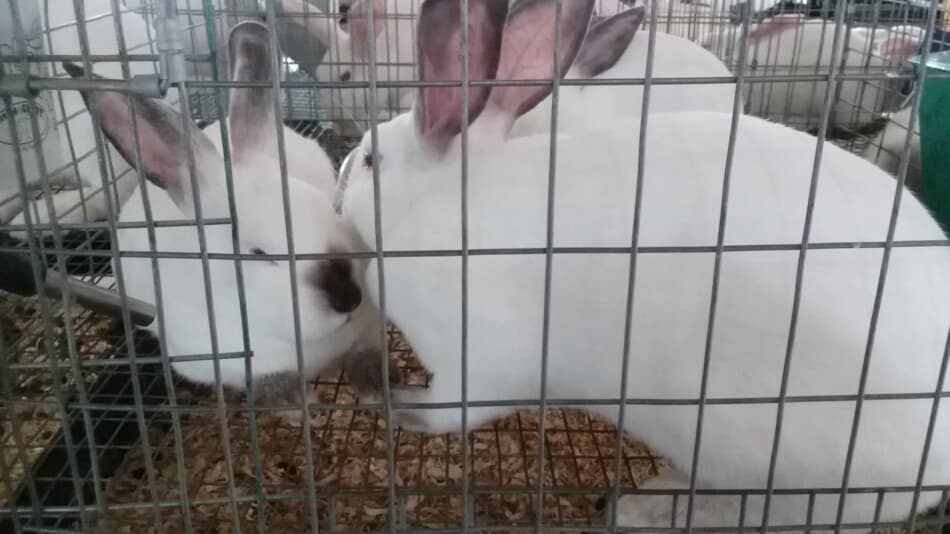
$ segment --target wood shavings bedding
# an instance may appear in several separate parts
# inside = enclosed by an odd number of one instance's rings
[[[310,413],[314,481],[321,529],[356,531],[386,529],[388,508],[385,422],[379,413],[351,408],[357,397],[341,380],[319,380],[315,390],[320,403],[339,403],[341,408]],[[268,413],[258,413],[256,436],[260,453],[260,477],[256,474],[253,442],[248,413],[233,405],[227,421],[234,472],[234,488],[241,530],[256,531],[262,519],[268,533],[299,532],[309,529],[306,451],[302,426]],[[609,492],[614,476],[616,432],[611,425],[580,412],[551,410],[546,421],[544,476],[545,491],[544,524],[574,526],[596,524],[600,519],[598,501]],[[469,466],[475,526],[496,527],[530,526],[533,522],[538,469],[539,419],[536,412],[523,412],[469,434]],[[463,478],[462,443],[460,435],[426,435],[393,430],[398,521],[411,528],[457,528],[462,518],[461,490]],[[182,426],[182,446],[188,501],[201,503],[188,507],[189,521],[194,532],[231,532],[232,520],[228,474],[220,423],[214,412],[189,416]],[[133,450],[108,485],[109,510],[102,523],[107,532],[154,532],[156,518],[141,446]],[[155,496],[161,504],[161,523],[165,530],[175,532],[185,530],[175,439],[171,431],[150,451],[155,468]],[[628,438],[622,445],[624,459],[623,484],[629,488],[657,474],[664,464],[643,446]],[[425,382],[425,374],[399,336],[393,336],[390,347],[409,383]],[[266,498],[261,506],[255,495],[257,484]],[[554,488],[568,490],[562,495],[548,495]]]
[[[30,466],[42,453],[60,428],[60,420],[55,409],[50,405],[32,404],[38,401],[51,404],[56,401],[54,376],[49,358],[51,352],[58,357],[59,389],[66,398],[75,393],[76,379],[70,366],[64,311],[60,301],[49,300],[52,323],[53,350],[48,350],[47,333],[43,326],[40,300],[35,297],[26,298],[0,292],[0,331],[9,365],[34,365],[38,367],[13,369],[5,379],[9,384],[0,384],[0,395],[4,400],[9,399],[32,402],[28,404],[4,402],[0,411],[0,497],[0,503],[6,502],[7,496],[22,480],[25,466]],[[109,320],[78,305],[73,305],[69,311],[76,351],[80,359],[108,358],[112,354],[115,340]],[[87,385],[96,379],[97,374],[84,369],[82,379]]]

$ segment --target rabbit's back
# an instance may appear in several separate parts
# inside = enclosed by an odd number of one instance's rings
[[[612,85],[562,86],[558,98],[558,131],[569,134],[602,127],[608,123],[641,116],[644,85],[631,85]],[[656,78],[708,78],[733,76],[724,63],[709,51],[696,44],[679,37],[658,31],[655,38],[655,49],[652,76]],[[709,83],[705,84],[654,84],[650,91],[650,113],[681,111],[714,111],[731,112],[734,104],[735,83]],[[635,33],[632,41],[617,63],[596,77],[602,79],[645,78],[649,38],[647,27]],[[510,135],[515,138],[551,130],[552,102],[550,97],[515,122]],[[569,73],[569,78],[577,78],[576,73]]]
[[[653,113],[648,119],[640,236],[640,246],[708,246],[715,245],[732,116],[726,112]],[[725,245],[796,245],[801,241],[817,141],[812,136],[755,117],[740,116],[731,170],[724,241]],[[553,245],[569,247],[629,247],[636,185],[638,120],[634,119],[578,135],[558,136]],[[548,135],[513,139],[501,144],[482,142],[474,131],[471,138],[469,206],[471,247],[536,247],[545,245],[549,144]],[[892,177],[864,160],[829,143],[824,143],[810,242],[882,242],[886,236],[896,185]],[[459,194],[458,174],[458,163],[450,158],[441,166],[412,168],[405,185],[388,187],[384,201],[400,202],[400,206],[384,211],[384,236],[390,246],[458,247],[460,237],[457,212],[448,212],[443,199]],[[895,239],[944,239],[940,228],[916,197],[904,192]],[[434,231],[415,234],[413,222],[432,217],[435,213],[447,223]],[[355,222],[366,227],[365,236],[373,233],[363,220]],[[387,158],[387,146],[380,146],[382,157]],[[415,209],[401,209],[410,202]]]
[[[722,255],[707,391],[709,398],[762,397],[763,403],[708,408],[701,476],[749,485],[764,482],[775,418],[774,398],[779,394],[794,300],[795,278],[816,140],[805,134],[745,115],[740,121],[726,214],[725,245],[763,245],[772,250],[731,250]],[[696,398],[700,393],[730,118],[728,114],[685,113],[650,116],[639,246],[634,303],[628,396],[642,398]],[[617,398],[625,324],[625,310],[637,161],[636,122],[627,127],[559,140],[554,211],[554,247],[569,247],[552,258],[548,394],[560,398]],[[469,245],[472,249],[532,248],[527,254],[471,255],[467,301],[469,316],[470,400],[496,400],[501,383],[522,380],[520,387],[502,390],[536,399],[542,347],[547,199],[547,138],[534,136],[493,151],[495,158],[470,158]],[[854,395],[857,391],[869,336],[883,249],[872,245],[807,251],[787,395]],[[950,323],[950,250],[944,246],[897,247],[892,250],[869,363],[867,394],[933,393]],[[459,351],[461,322],[460,263],[458,257],[387,258],[387,310],[423,358],[447,357]],[[826,143],[810,237],[810,243],[873,243],[885,240],[896,184],[890,176],[857,157]],[[791,487],[839,484],[855,402],[793,402],[788,405],[777,485]],[[854,462],[854,485],[912,484],[933,400],[867,401]],[[445,180],[448,170],[404,209],[384,205],[384,245],[388,249],[457,249],[460,245],[457,181]],[[695,429],[695,405],[662,407],[633,405],[628,411],[630,430],[664,452],[680,467],[688,469]],[[939,240],[946,238],[918,200],[904,192],[896,239]],[[946,482],[950,463],[948,411],[939,419],[927,482]],[[586,251],[583,247],[617,247],[612,251]]]

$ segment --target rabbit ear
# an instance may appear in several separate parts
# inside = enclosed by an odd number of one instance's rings
[[[418,53],[418,79],[423,82],[444,81],[460,82],[462,75],[461,55],[462,46],[461,3],[457,0],[426,0],[421,7],[417,39]],[[437,153],[442,153],[454,137],[461,132],[463,91],[467,89],[469,122],[474,121],[484,107],[490,91],[488,86],[451,87],[421,87],[418,92],[414,110],[417,130],[425,145]],[[468,80],[488,80],[494,77],[498,64],[502,30],[508,7],[506,0],[468,0]]]
[[[373,8],[373,21],[372,34],[378,39],[385,25],[388,15],[392,17],[395,13],[386,14],[387,0],[356,0],[350,7],[348,13],[348,26],[354,53],[365,54],[370,41],[369,9]]]
[[[247,154],[269,149],[274,143],[275,113],[275,91],[269,87],[237,87],[230,90],[229,101],[229,130],[233,156],[238,159]],[[249,21],[240,23],[232,28],[229,37],[229,52],[231,60],[231,80],[238,82],[272,82],[275,62],[270,40],[270,34],[266,26],[257,22]]]
[[[194,214],[190,173],[187,168],[186,145],[182,117],[168,106],[153,100],[110,91],[83,91],[82,95],[90,111],[98,117],[101,130],[111,143],[131,166],[136,167],[136,146],[129,106],[131,100],[136,124],[136,130],[140,152],[140,165],[138,169],[148,180],[166,191],[184,213]],[[200,171],[201,163],[206,157],[217,153],[213,143],[191,121],[187,121],[192,149],[198,168],[199,188],[208,185]],[[70,63],[62,63],[66,72],[74,78],[85,78],[85,71],[77,65]]]
[[[645,15],[645,7],[637,6],[607,18],[599,17],[594,18],[574,62],[573,67],[580,78],[590,78],[596,76],[613,67],[629,46]]]
[[[556,71],[562,78],[574,60],[589,25],[595,0],[572,0],[563,2],[558,28],[559,36],[555,34],[557,0],[522,0],[512,9],[505,26],[500,60],[496,76],[497,80],[552,80]],[[539,86],[497,86],[492,89],[488,104],[491,109],[499,111],[511,121],[529,111],[548,95],[552,90],[549,85]],[[555,45],[557,45],[557,65],[555,65]]]

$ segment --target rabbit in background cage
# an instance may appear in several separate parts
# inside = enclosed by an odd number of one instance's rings
[[[233,259],[213,259],[208,262],[209,287],[205,286],[202,263],[198,258],[158,259],[162,299],[158,302],[152,263],[153,251],[228,254],[235,252],[232,224],[211,223],[213,219],[230,218],[228,189],[217,124],[205,132],[189,124],[190,147],[194,154],[205,240],[187,221],[197,216],[185,152],[186,137],[180,116],[170,107],[148,99],[133,97],[142,174],[149,180],[146,187],[148,205],[137,191],[121,209],[120,223],[144,223],[148,207],[153,220],[186,222],[156,229],[154,246],[145,228],[124,228],[118,231],[118,248],[124,253],[146,253],[145,257],[123,257],[116,266],[128,295],[161,305],[167,353],[172,356],[242,353],[245,328],[251,345],[255,399],[265,403],[287,401],[299,403],[299,376],[310,380],[327,367],[344,362],[350,351],[363,354],[361,365],[374,359],[366,354],[379,351],[381,320],[371,303],[363,299],[358,277],[363,265],[348,258],[297,260],[295,273],[281,256],[289,253],[275,126],[274,92],[270,89],[236,88],[230,92],[228,124],[234,204],[239,236],[239,254],[279,256],[243,262],[243,284],[238,280]],[[335,177],[331,162],[318,146],[283,126],[287,155],[287,184],[293,231],[293,249],[296,254],[356,252],[358,239],[332,208],[330,195]],[[256,22],[244,22],[233,28],[229,40],[234,82],[268,81],[274,62],[266,27]],[[94,102],[104,132],[118,152],[130,162],[136,161],[128,97],[115,92],[92,92],[84,96]],[[215,372],[212,360],[172,361],[175,371],[194,383],[215,384]],[[244,357],[219,359],[221,383],[243,392],[247,380]],[[299,330],[303,367],[298,370],[291,281],[296,280],[299,298]],[[240,299],[246,302],[247,326],[242,325]],[[213,300],[213,324],[210,319],[206,290]],[[67,67],[73,76],[83,76],[80,67]],[[350,377],[360,389],[359,376]],[[156,321],[148,329],[157,332]]]
[[[51,186],[62,185],[76,187],[55,193],[52,198],[53,213],[51,218],[45,200],[33,201],[30,206],[33,223],[47,224],[52,219],[61,224],[75,224],[106,219],[110,216],[106,194],[111,196],[110,200],[114,211],[126,200],[137,185],[137,178],[127,163],[113,150],[108,150],[106,187],[103,188],[102,172],[97,155],[92,121],[79,94],[74,92],[63,91],[54,96],[56,114],[62,123],[59,127],[59,137],[64,160],[70,162],[61,169],[49,168]],[[44,30],[48,32],[47,54],[82,56],[78,20],[85,21],[89,55],[117,56],[119,49],[116,24],[120,24],[126,51],[131,54],[151,53],[154,32],[145,19],[132,11],[122,10],[118,22],[112,9],[112,0],[87,0],[81,3],[85,12],[77,14],[72,2],[54,3],[46,0],[43,7]],[[116,61],[95,62],[96,73],[107,78],[116,79],[126,78],[120,63]],[[130,75],[143,74],[155,74],[157,66],[151,62],[128,62]],[[22,212],[9,223],[15,225],[25,225],[25,218]],[[27,232],[11,232],[18,237],[24,237]],[[166,103],[174,103],[171,96],[165,98]]]
[[[845,74],[877,74],[879,78],[867,81],[857,80],[840,81],[840,95],[835,98],[829,125],[853,132],[868,126],[886,112],[895,111],[904,99],[901,90],[904,80],[892,77],[920,46],[919,36],[909,33],[898,35],[891,34],[881,41],[881,32],[868,28],[842,29],[839,44],[839,60],[843,61]],[[749,31],[746,73],[750,75],[780,76],[826,74],[830,71],[836,24],[810,20],[800,15],[783,15],[764,20]],[[746,99],[747,112],[803,128],[817,128],[823,114],[827,83],[818,81],[748,83]],[[740,59],[737,49],[742,33],[733,27],[725,37],[726,47],[723,55],[735,63]],[[712,36],[703,45],[713,50],[722,46],[723,36]],[[837,86],[832,86],[831,91],[837,91]]]
[[[281,32],[281,47],[321,81],[368,82],[369,52],[366,48],[369,28],[365,16],[367,5],[372,4],[374,11],[376,78],[377,82],[413,80],[415,68],[415,22],[420,0],[362,0],[354,2],[347,14],[347,31],[342,31],[334,21],[306,0],[283,0],[280,4],[281,14],[296,23],[287,27],[305,26],[306,38],[297,38],[294,31]],[[647,35],[633,37],[645,13],[643,7],[627,8],[618,0],[598,2],[596,9],[601,13],[591,27],[581,55],[582,63],[572,67],[566,79],[600,78],[643,78],[646,59]],[[565,117],[561,129],[585,127],[622,114],[639,115],[641,89],[630,87],[576,87],[564,90],[565,105],[561,108]],[[658,33],[655,69],[656,75],[671,76],[732,76],[723,62],[684,39]],[[677,101],[682,109],[718,109],[732,106],[732,85],[690,86],[665,86],[654,89],[654,111],[662,111]],[[323,90],[324,99],[332,108],[333,120],[339,123],[352,121],[362,129],[369,123],[370,101],[364,90],[330,88]],[[414,94],[413,87],[377,88],[376,99],[379,120],[387,120],[397,113],[411,107]],[[510,134],[521,135],[547,130],[550,124],[550,103],[544,103]],[[320,42],[327,50],[319,66],[313,69],[312,40]]]
[[[111,195],[112,211],[117,210],[137,186],[137,178],[127,163],[113,150],[107,150],[107,187],[103,189],[102,173],[96,151],[92,122],[79,94],[63,91],[61,108],[58,95],[54,96],[56,113],[60,116],[60,144],[65,161],[76,161],[60,169],[47,169],[52,174],[49,185],[73,187],[53,194],[53,219],[62,224],[77,224],[108,219],[110,215],[105,191]],[[121,36],[128,54],[149,54],[157,52],[155,45],[156,33],[148,19],[143,2],[126,0],[124,4],[110,0],[84,0],[81,4],[83,12],[76,14],[73,2],[56,2],[42,0],[44,31],[49,33],[44,45],[49,47],[48,54],[82,56],[78,21],[84,21],[90,56],[118,56],[120,52],[117,24],[121,26]],[[207,54],[209,49],[207,36],[204,26],[195,15],[183,12],[179,17],[184,34],[183,43],[186,55]],[[127,78],[119,61],[95,62],[95,74],[112,79]],[[33,224],[48,224],[51,219],[45,200],[41,199],[30,204]],[[150,61],[129,61],[129,76],[157,73],[157,64]],[[189,63],[188,73],[198,78],[211,77],[211,68],[207,62]],[[13,225],[25,225],[25,216],[21,212],[9,222]],[[177,96],[164,97],[166,103],[177,107]],[[190,1],[198,5],[200,0],[179,0],[183,9]],[[13,236],[24,238],[27,232],[14,231]],[[118,20],[113,8],[118,3]],[[23,206],[10,206],[20,212]]]
[[[609,400],[620,397],[625,339],[630,339],[626,397],[670,402],[626,405],[622,426],[672,463],[677,471],[645,483],[645,488],[677,487],[692,472],[694,444],[698,443],[697,488],[744,491],[767,487],[780,393],[786,395],[773,482],[782,491],[841,487],[861,380],[866,394],[898,396],[865,400],[850,464],[850,487],[914,487],[937,391],[950,392],[943,361],[950,327],[950,248],[944,246],[891,248],[880,301],[875,303],[884,253],[878,246],[809,248],[797,293],[796,281],[815,153],[814,136],[755,117],[739,115],[726,199],[722,199],[733,115],[712,111],[650,114],[643,162],[638,161],[639,120],[616,123],[587,133],[560,135],[555,152],[545,134],[507,140],[504,134],[517,117],[551,90],[547,87],[468,87],[468,195],[462,195],[460,173],[461,87],[420,87],[415,110],[379,126],[375,152],[370,135],[349,155],[343,213],[366,243],[377,243],[377,216],[382,247],[388,252],[458,250],[462,245],[461,198],[466,200],[468,247],[512,252],[468,255],[467,291],[462,294],[462,257],[393,255],[385,259],[385,309],[433,376],[427,388],[392,391],[395,403],[447,403],[450,407],[394,408],[393,422],[410,431],[437,433],[461,431],[463,376],[469,402],[537,401],[544,368],[547,399]],[[823,147],[808,241],[813,244],[876,243],[887,238],[895,192],[895,180],[872,164],[828,142]],[[512,17],[487,0],[469,0],[470,68],[473,77],[541,79],[553,74],[554,31],[538,31],[551,19],[555,1],[535,1]],[[458,79],[460,12],[454,0],[429,0],[423,5],[419,30],[421,82]],[[818,492],[810,519],[807,494],[775,494],[770,510],[770,525],[830,524],[836,520],[837,495]],[[902,190],[894,237],[897,241],[947,239],[929,212],[912,194]],[[617,503],[622,526],[668,528],[672,522],[671,499],[630,496]],[[922,484],[950,484],[950,410],[937,412]],[[736,528],[739,497],[698,496],[693,526]],[[876,521],[876,492],[848,495],[841,516],[846,523]],[[904,520],[912,510],[910,494],[890,491],[882,499],[879,521]],[[468,407],[467,428],[472,429],[519,410],[520,405]],[[626,307],[631,255],[586,247],[630,248],[632,242],[651,250],[637,254],[630,324]],[[632,240],[639,164],[644,172],[637,241]],[[697,405],[686,401],[704,396],[711,401],[704,409],[701,441],[697,440]],[[618,406],[595,403],[585,408],[616,422]],[[561,35],[559,57],[567,63],[578,36]],[[762,496],[748,499],[746,528],[753,528]],[[939,491],[926,490],[919,501],[921,511],[939,502]],[[586,17],[583,2],[568,3],[563,17]],[[716,255],[720,215],[724,215],[722,246],[742,248]],[[527,50],[512,50],[528,31],[539,45]],[[549,192],[550,159],[556,159],[555,191]],[[549,246],[570,250],[550,257],[535,252]],[[371,259],[365,280],[376,281],[379,265]],[[367,296],[381,301],[378,285],[367,282]],[[460,350],[467,338],[467,368],[463,372]],[[793,311],[797,310],[793,346],[789,345]],[[462,309],[467,310],[467,337],[462,336]],[[375,198],[374,168],[378,170],[379,199]],[[545,331],[547,335],[546,368],[542,360]]]

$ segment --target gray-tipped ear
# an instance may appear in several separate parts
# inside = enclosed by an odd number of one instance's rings
[[[609,17],[595,17],[575,60],[573,67],[579,78],[592,78],[613,67],[629,46],[636,32],[640,27],[645,16],[645,7],[638,6]]]
[[[496,76],[497,80],[552,80],[556,71],[563,77],[574,60],[589,26],[595,0],[572,0],[563,2],[559,21],[557,18],[557,0],[520,0],[512,9],[505,26],[500,60]],[[530,110],[550,94],[551,86],[501,86],[493,87],[488,103],[489,107],[500,112],[512,121]],[[555,47],[557,47],[558,65],[554,60]],[[555,22],[559,25],[555,34]]]
[[[82,96],[90,113],[98,117],[100,129],[113,146],[131,166],[135,167],[150,181],[165,191],[186,215],[194,213],[191,180],[188,170],[186,149],[188,149],[184,128],[188,127],[188,134],[196,163],[200,163],[204,158],[217,152],[210,140],[190,121],[183,121],[182,116],[166,105],[158,101],[111,91],[82,91]],[[84,70],[76,64],[62,63],[66,72],[74,78],[96,78],[95,74],[88,77]],[[134,116],[140,158],[136,157],[136,141],[132,126]],[[200,186],[206,185],[199,167],[197,177]]]
[[[230,91],[229,106],[229,131],[233,153],[239,160],[243,155],[268,149],[274,142],[275,118],[275,92],[272,87],[235,87]],[[231,61],[231,80],[237,82],[273,82],[275,59],[267,27],[257,21],[246,21],[238,24],[232,28],[229,37],[229,54]]]
[[[417,67],[419,81],[452,81],[458,83],[462,77],[462,66],[460,60],[462,49],[461,1],[456,0],[426,0],[421,7],[417,36]],[[507,0],[469,0],[468,5],[468,75],[470,81],[494,79],[498,63],[503,25],[508,8]],[[415,105],[416,128],[428,149],[438,154],[442,153],[453,138],[461,132],[463,88],[459,87],[420,87]],[[468,91],[468,116],[470,124],[482,112],[491,89],[485,86],[469,86]]]

